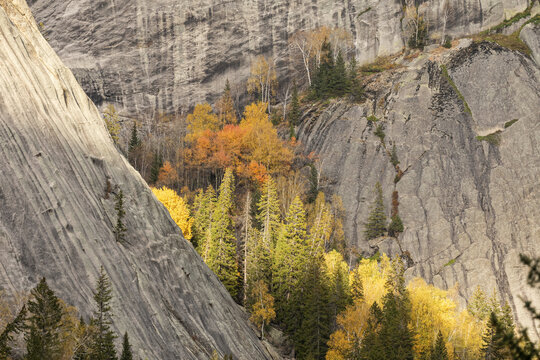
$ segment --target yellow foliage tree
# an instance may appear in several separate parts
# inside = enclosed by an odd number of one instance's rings
[[[275,95],[275,90],[277,86],[277,76],[273,62],[274,61],[268,61],[263,55],[259,55],[251,65],[251,76],[248,78],[247,87],[249,94],[258,94],[261,102],[269,103],[271,96]]]
[[[212,111],[212,107],[207,103],[202,104],[197,104],[194,109],[192,113],[187,116],[187,122],[188,134],[186,137],[187,141],[192,141],[198,137],[202,133],[206,130],[216,131],[219,130],[219,125],[220,123],[218,118]]]
[[[119,144],[119,135],[121,128],[118,114],[113,104],[109,104],[104,112],[104,118],[106,125],[106,127],[113,140],[114,144]]]
[[[274,308],[274,299],[272,295],[268,292],[268,288],[266,284],[263,280],[259,280],[253,285],[251,293],[253,299],[256,299],[253,305],[250,320],[256,325],[261,328],[261,337],[264,338],[264,326],[274,319],[276,315]]]
[[[184,199],[178,195],[175,191],[166,187],[159,188],[161,189],[152,188],[152,191],[157,198],[168,210],[172,218],[181,230],[185,238],[189,241],[192,237],[192,225],[194,220],[190,216],[190,211]]]

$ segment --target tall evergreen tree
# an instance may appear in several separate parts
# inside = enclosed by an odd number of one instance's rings
[[[332,74],[330,79],[329,92],[330,96],[342,96],[349,92],[349,84],[348,80],[346,67],[344,59],[341,51],[339,51],[336,58],[335,64],[332,70]]]
[[[131,135],[129,143],[128,152],[130,155],[140,146],[141,142],[138,136],[137,127],[137,125],[135,121],[133,121]]]
[[[240,277],[238,264],[236,258],[236,240],[234,226],[232,218],[232,212],[234,204],[234,178],[232,169],[228,168],[226,171],[219,190],[219,194],[215,209],[212,217],[210,235],[211,233],[211,241],[209,250],[208,265],[218,277],[233,297],[238,295],[238,288]]]
[[[122,352],[121,355],[120,360],[133,360],[132,352],[130,343],[129,342],[128,335],[126,331],[123,338]]]
[[[102,265],[94,293],[94,299],[96,307],[91,323],[95,330],[92,335],[88,351],[91,360],[116,360],[117,358],[114,342],[116,336],[111,328],[112,320],[112,311],[110,303],[112,299],[112,287],[109,279]]]
[[[193,206],[193,214],[194,222],[192,228],[193,235],[192,240],[197,247],[197,250],[205,262],[208,260],[210,246],[211,242],[210,240],[212,215],[213,215],[217,201],[217,197],[214,189],[210,184],[205,191],[199,190],[195,198]]]
[[[114,235],[115,233],[115,238],[117,242],[121,242],[125,241],[125,234],[127,230],[126,225],[125,227],[124,220],[125,212],[123,204],[124,195],[121,189],[115,197],[115,208],[117,215],[117,221],[113,231]]]
[[[27,310],[24,304],[17,316],[10,322],[6,325],[4,329],[0,334],[0,359],[7,359],[11,356],[12,350],[10,344],[14,339],[13,335],[18,334],[24,330],[25,326],[24,322],[26,318]]]
[[[296,83],[294,83],[294,87],[293,85],[291,100],[289,114],[288,113],[289,122],[293,127],[299,124],[300,118],[301,117],[299,100],[298,93],[298,88]]]
[[[325,39],[321,47],[321,60],[317,70],[314,75],[312,83],[312,96],[316,99],[325,99],[331,95],[331,85],[333,81],[334,71],[334,61],[333,54],[330,43]]]
[[[363,90],[362,85],[358,78],[358,73],[356,57],[353,56],[349,64],[348,74],[349,92],[353,100],[357,101],[360,100],[363,94]]]
[[[299,298],[301,313],[301,321],[300,328],[294,333],[295,347],[298,352],[299,358],[310,359],[324,359],[327,349],[327,344],[330,334],[330,314],[328,289],[324,275],[321,270],[323,258],[321,254],[307,264],[307,269],[300,286],[302,291],[295,294]]]
[[[292,332],[299,327],[299,307],[301,299],[297,293],[299,281],[303,278],[308,260],[308,249],[305,212],[300,198],[296,196],[289,208],[286,218],[276,245],[273,258],[272,271],[273,290],[277,308],[278,320],[285,324],[289,331]]]
[[[445,342],[441,331],[439,330],[434,348],[432,349],[430,360],[448,360],[448,355]]]
[[[152,163],[150,171],[150,176],[149,180],[150,184],[154,184],[158,181],[160,169],[162,168],[163,164],[163,159],[160,153],[159,152],[155,152],[154,154]]]
[[[237,121],[236,112],[234,108],[234,103],[233,99],[231,95],[231,89],[230,84],[227,78],[223,94],[217,102],[215,108],[216,106],[216,111],[221,127],[230,124],[236,124]]]
[[[376,197],[372,205],[368,221],[365,225],[365,229],[364,234],[366,240],[370,240],[384,235],[386,231],[386,217],[384,205],[383,200],[382,189],[381,185],[378,181],[375,186],[375,191]]]
[[[384,356],[384,346],[379,335],[383,318],[383,314],[377,302],[374,302],[371,307],[370,310],[365,333],[361,342],[360,350],[357,345],[352,349],[351,359],[374,360],[386,359]],[[356,339],[355,344],[359,344],[360,344],[360,339]]]
[[[27,360],[37,360],[48,359],[52,360],[61,358],[61,353],[59,337],[59,330],[62,317],[62,310],[59,300],[54,293],[48,286],[44,277],[40,282],[31,292],[32,297],[28,302],[29,324],[26,336],[27,352]]]

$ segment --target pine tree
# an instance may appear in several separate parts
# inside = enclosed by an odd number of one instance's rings
[[[319,66],[317,70],[314,75],[312,83],[312,97],[316,99],[325,99],[331,95],[331,85],[333,81],[334,69],[334,62],[333,55],[330,43],[325,39],[321,47],[321,61]]]
[[[272,266],[272,279],[273,285],[272,289],[276,300],[276,306],[279,321],[283,323],[291,332],[299,326],[298,321],[298,308],[300,300],[296,293],[299,282],[303,277],[308,259],[308,249],[305,212],[300,198],[297,195],[290,206],[283,226],[275,248]]]
[[[363,285],[360,275],[358,271],[358,267],[352,271],[350,275],[351,279],[351,295],[354,302],[358,302],[363,300],[364,296],[364,292]]]
[[[159,177],[159,173],[161,168],[163,165],[163,160],[161,155],[159,152],[155,152],[154,155],[150,171],[150,176],[149,180],[150,184],[154,184],[158,181]]]
[[[380,339],[379,334],[382,324],[383,314],[377,302],[374,302],[371,307],[364,337],[360,343],[360,339],[356,339],[355,344],[351,356],[352,359],[370,360],[376,360],[385,359],[383,355],[384,353],[383,344]],[[359,344],[361,349],[357,349]]]
[[[127,332],[125,332],[123,339],[122,351],[121,355],[120,360],[132,360],[133,358],[132,354],[131,345],[130,345]]]
[[[215,108],[216,106],[216,111],[219,121],[221,127],[230,124],[237,124],[237,119],[236,112],[234,108],[234,103],[233,99],[231,95],[231,90],[229,80],[227,79],[223,94],[217,102]]]
[[[439,329],[436,342],[431,354],[430,360],[448,360],[448,355],[445,342],[441,331]]]
[[[331,96],[337,96],[339,97],[345,95],[349,90],[349,86],[344,58],[343,57],[341,51],[339,51],[336,59],[335,64],[332,70],[332,75],[330,81],[330,90],[329,92]]]
[[[358,73],[356,57],[353,55],[349,64],[348,76],[349,90],[349,94],[351,95],[352,99],[356,101],[360,100],[363,94],[363,90],[362,85],[358,78]]]
[[[62,317],[62,310],[59,300],[54,293],[48,286],[44,277],[40,282],[31,292],[32,298],[28,301],[29,323],[27,333],[25,337],[27,346],[27,360],[37,360],[48,359],[52,360],[61,358],[61,353],[59,337],[59,330]]]
[[[206,191],[199,190],[199,192],[195,198],[194,203],[194,211],[193,236],[192,238],[197,245],[197,250],[206,263],[208,260],[211,243],[211,226],[212,216],[214,212],[217,201],[217,197],[213,188],[210,184]]]
[[[211,227],[211,241],[209,249],[208,265],[218,277],[233,297],[238,296],[238,288],[240,277],[238,265],[236,258],[236,240],[233,221],[232,220],[232,212],[234,204],[234,178],[232,169],[228,168],[225,173],[224,177],[220,186],[218,199],[216,205],[215,210],[212,216]]]
[[[25,327],[24,323],[26,318],[27,310],[24,304],[17,316],[10,322],[6,325],[4,329],[0,334],[0,359],[7,359],[11,356],[12,350],[9,344],[14,340],[13,336],[23,331]]]
[[[386,218],[384,205],[383,200],[382,189],[381,185],[378,181],[375,187],[376,197],[372,205],[370,214],[368,218],[368,221],[365,225],[365,229],[364,234],[366,240],[370,240],[384,235],[386,231]]]
[[[137,125],[135,121],[133,121],[131,136],[129,144],[128,152],[130,155],[140,146],[141,142],[138,136],[137,129]]]
[[[116,336],[111,329],[112,319],[112,313],[110,303],[112,299],[112,287],[109,279],[102,265],[100,270],[100,274],[98,278],[94,295],[94,299],[96,306],[92,320],[91,325],[95,328],[95,332],[93,332],[88,351],[89,355],[92,360],[116,360],[117,358],[114,343]]]
[[[125,234],[127,229],[123,221],[125,214],[123,203],[124,196],[121,189],[115,197],[115,209],[117,213],[117,222],[113,230],[114,235],[115,233],[115,238],[117,242],[125,242]]]
[[[390,226],[389,224],[388,231],[388,235],[394,237],[399,236],[397,235],[401,233],[404,231],[404,227],[401,219],[399,215],[397,214],[393,216],[392,215]]]
[[[295,348],[298,352],[299,358],[312,359],[324,359],[327,349],[327,344],[330,334],[330,323],[329,312],[330,314],[327,283],[321,270],[322,264],[322,257],[320,254],[307,265],[307,271],[304,276],[301,285],[301,298],[299,299],[301,311],[300,316],[301,322],[300,327],[293,336],[295,344]]]
[[[298,93],[298,89],[296,83],[294,83],[291,100],[289,113],[288,115],[289,121],[292,127],[297,126],[299,123],[301,115],[300,111],[300,107]]]

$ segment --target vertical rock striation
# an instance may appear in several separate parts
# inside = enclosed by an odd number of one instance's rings
[[[155,198],[140,176],[115,149],[96,108],[67,69],[42,37],[24,0],[0,0],[0,288],[8,293],[21,290],[30,290],[43,275],[59,296],[80,309],[86,318],[92,312],[92,292],[100,266],[104,266],[113,284],[114,326],[118,333],[128,332],[137,357],[153,359],[209,359],[214,348],[222,354],[231,354],[240,359],[270,359],[270,355],[248,324],[247,315],[234,302],[216,277],[203,263],[191,245],[185,240],[165,209]],[[126,241],[118,244],[112,231],[116,218],[114,195],[122,190],[124,194]],[[111,185],[111,194],[106,191],[108,181]]]
[[[526,272],[519,262],[519,252],[540,257],[540,156],[540,70],[532,60],[519,53],[507,50],[490,43],[479,43],[441,55],[425,54],[396,70],[377,75],[367,89],[369,100],[361,105],[334,102],[317,117],[316,111],[309,111],[298,132],[300,141],[310,150],[319,154],[323,190],[341,195],[347,213],[346,232],[351,242],[369,254],[379,250],[394,254],[401,254],[410,260],[408,276],[421,276],[440,287],[449,288],[458,282],[461,298],[468,298],[479,284],[489,293],[494,289],[511,303],[519,321],[530,327],[530,319],[522,306],[521,296],[538,301],[540,293],[527,287],[525,279]],[[393,189],[399,192],[399,211],[406,230],[397,239],[387,238],[367,243],[362,235],[374,194],[374,185],[378,180],[383,185],[386,207],[389,213]],[[389,152],[395,144],[403,175],[396,184],[396,171],[390,162]],[[386,150],[373,132],[378,124],[384,126]],[[369,124],[366,117],[374,113],[380,120],[376,124]]]
[[[291,69],[286,68],[290,52],[288,46],[289,39],[298,29],[309,29],[324,25],[332,27],[338,26],[349,30],[352,34],[358,60],[362,63],[397,52],[402,48],[405,40],[402,31],[402,1],[398,0],[276,0],[228,1],[206,0],[107,0],[97,1],[31,0],[32,9],[45,35],[66,65],[72,70],[88,95],[95,103],[110,102],[119,104],[126,113],[153,116],[160,112],[172,113],[184,111],[196,103],[214,99],[222,90],[227,78],[239,86],[247,79],[251,60],[260,54],[274,57],[282,79],[286,82]],[[419,2],[426,11],[431,34],[435,37],[441,36],[443,26],[447,35],[456,36],[475,33],[494,25],[527,7],[528,0],[433,0]],[[447,12],[443,11],[445,2],[451,4]]]

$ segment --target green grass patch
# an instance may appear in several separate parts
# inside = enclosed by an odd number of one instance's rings
[[[392,58],[389,56],[385,56],[383,57],[379,57],[372,63],[361,66],[359,70],[362,75],[369,75],[397,68],[399,66],[392,62]]]
[[[464,106],[464,110],[472,116],[472,112],[465,99],[450,76],[449,76],[447,68],[445,65],[441,65],[442,74],[446,79],[452,87],[462,102]]]
[[[370,123],[375,123],[380,120],[374,115],[371,115],[367,117],[367,121]]]
[[[497,146],[500,144],[501,138],[500,131],[497,131],[497,132],[484,136],[476,136],[476,139],[479,141],[485,141],[492,145]]]
[[[476,42],[486,41],[496,43],[501,46],[508,49],[518,51],[528,56],[532,55],[529,47],[519,38],[519,30],[510,35],[498,34],[490,34],[492,35],[484,34],[480,34],[473,36],[473,40]]]
[[[531,14],[531,9],[533,4],[531,4],[526,10],[522,12],[515,15],[509,19],[505,20],[499,24],[486,31],[489,33],[494,32],[498,32],[518,22],[522,19],[529,17]]]
[[[456,260],[457,259],[451,259],[451,260],[447,262],[444,266],[444,267],[451,266],[454,264],[455,264]]]
[[[518,119],[514,119],[510,121],[509,121],[504,124],[504,127],[505,129],[508,128],[518,121]]]
[[[384,130],[382,124],[380,125],[378,125],[374,133],[374,135],[375,135],[380,138],[381,142],[384,142],[385,136]]]

